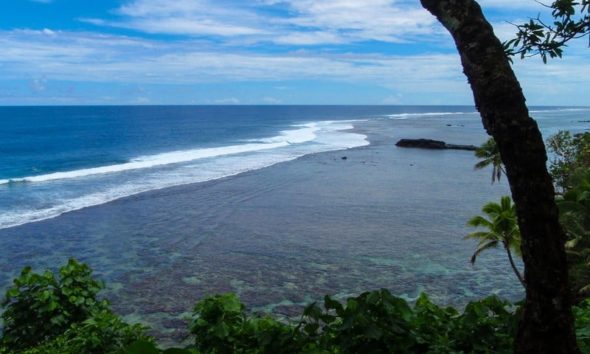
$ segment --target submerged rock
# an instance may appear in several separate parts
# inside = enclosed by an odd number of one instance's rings
[[[396,146],[401,147],[415,148],[430,149],[448,149],[463,150],[474,151],[478,148],[473,145],[468,145],[448,144],[443,141],[434,140],[430,139],[400,139],[396,144]]]

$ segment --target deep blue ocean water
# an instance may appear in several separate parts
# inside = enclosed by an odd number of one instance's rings
[[[399,107],[277,106],[117,106],[85,107],[0,107],[0,118],[2,125],[0,132],[0,179],[27,177],[100,166],[115,165],[131,161],[137,157],[190,149],[241,144],[249,140],[273,137],[285,130],[294,130],[294,125],[320,121],[374,118],[396,113],[473,112],[472,107]]]

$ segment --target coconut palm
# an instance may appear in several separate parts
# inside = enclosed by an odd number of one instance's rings
[[[505,172],[497,145],[493,138],[489,138],[486,142],[476,149],[475,156],[482,160],[475,164],[475,169],[482,169],[488,166],[492,165],[492,185],[495,181],[499,181],[501,177]]]
[[[515,205],[509,196],[502,196],[500,204],[493,202],[487,203],[482,209],[486,216],[477,215],[468,221],[469,226],[485,228],[487,230],[473,232],[466,236],[465,239],[475,239],[479,240],[477,248],[471,258],[471,263],[474,264],[479,254],[488,249],[495,248],[500,245],[506,250],[510,264],[516,276],[523,286],[525,285],[523,277],[515,265],[513,257],[513,253],[521,257],[522,256],[520,247],[521,243],[520,232],[518,226]]]

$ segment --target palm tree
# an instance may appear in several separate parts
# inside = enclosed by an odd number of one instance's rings
[[[497,145],[493,138],[489,138],[486,142],[476,149],[475,154],[476,157],[482,160],[475,164],[475,169],[482,169],[490,165],[492,166],[492,184],[496,181],[500,180],[502,174],[505,174],[505,172]]]
[[[488,230],[472,232],[464,238],[467,239],[478,239],[479,243],[476,250],[471,258],[471,263],[474,264],[478,255],[482,252],[488,249],[495,248],[501,244],[507,252],[510,264],[516,276],[523,286],[525,285],[524,279],[514,263],[512,252],[521,257],[522,256],[520,247],[521,243],[520,232],[518,226],[515,205],[509,196],[502,196],[500,204],[493,202],[488,203],[481,209],[488,216],[486,217],[479,215],[474,217],[468,221],[468,226],[478,227],[482,227]]]

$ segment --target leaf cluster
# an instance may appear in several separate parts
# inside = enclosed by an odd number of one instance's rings
[[[196,304],[190,326],[190,331],[195,337],[195,348],[204,353],[262,353],[299,352],[303,351],[307,344],[305,340],[302,340],[301,333],[294,327],[267,316],[252,316],[245,311],[245,307],[234,294],[217,295],[206,298]]]
[[[7,291],[1,305],[4,310],[2,317],[4,327],[0,339],[0,353],[77,353],[108,353],[115,352],[141,338],[145,338],[145,327],[138,325],[128,325],[110,311],[108,301],[98,299],[97,295],[104,285],[92,277],[92,271],[89,266],[71,259],[60,269],[57,276],[50,270],[40,274],[32,271],[31,267],[25,267]]]
[[[299,321],[292,323],[284,323],[266,316],[258,316],[247,313],[244,306],[234,294],[215,295],[202,300],[195,306],[190,331],[196,337],[193,352],[210,353],[352,353],[356,352],[389,353],[510,353],[516,326],[516,317],[512,305],[495,297],[491,297],[470,303],[462,314],[450,307],[442,308],[431,302],[426,295],[421,295],[413,307],[401,298],[394,296],[387,290],[381,289],[350,298],[342,303],[329,296],[324,297],[323,304],[313,303],[305,308]],[[147,353],[160,353],[155,346],[137,343]],[[180,353],[191,353],[190,349],[175,349]],[[139,353],[133,347],[131,353]]]
[[[549,171],[553,179],[558,192],[563,193],[579,184],[581,175],[583,175],[584,171],[590,169],[590,133],[586,133],[572,134],[568,131],[560,131],[549,138],[546,143],[549,150],[553,156],[549,167]]]
[[[550,24],[542,20],[540,15],[526,23],[517,26],[518,31],[515,38],[504,43],[506,53],[510,56],[518,55],[522,58],[528,57],[536,55],[540,55],[545,64],[548,58],[562,57],[563,49],[570,40],[587,36],[590,34],[590,0],[556,0],[549,6],[553,22]]]
[[[577,341],[579,346],[582,353],[590,353],[590,299],[586,299],[577,305],[578,306],[573,307],[573,311],[575,320],[575,325]]]
[[[475,169],[482,169],[488,166],[492,166],[492,175],[491,180],[492,184],[497,181],[499,182],[502,175],[506,174],[498,147],[493,137],[490,137],[488,140],[475,150],[475,156],[480,159],[474,166]]]
[[[28,320],[29,331],[17,331],[17,324],[25,326],[24,322],[5,322],[7,332],[1,336],[0,354],[77,354],[81,353],[176,354],[220,353],[344,353],[360,352],[383,353],[510,353],[519,315],[519,308],[493,296],[469,303],[461,313],[452,307],[439,307],[422,293],[413,306],[384,289],[364,293],[341,302],[329,296],[325,297],[323,303],[312,303],[304,309],[300,319],[293,322],[282,322],[270,317],[248,313],[236,295],[228,294],[210,296],[198,302],[194,308],[190,328],[195,343],[186,348],[159,349],[152,338],[146,335],[144,326],[127,324],[109,310],[106,302],[96,300],[96,294],[103,285],[92,279],[90,268],[71,259],[60,271],[59,278],[48,272],[37,274],[26,267],[7,294],[4,319]],[[574,308],[578,341],[583,352],[590,352],[590,299]],[[51,309],[59,309],[70,324],[65,330],[61,322],[49,320],[49,326],[43,325],[33,317],[40,314],[50,319],[60,315]],[[54,295],[63,301],[50,306],[45,292],[49,289],[59,293],[64,291],[70,296]],[[33,332],[38,334],[38,338],[31,338]],[[75,300],[82,296],[86,301]]]

